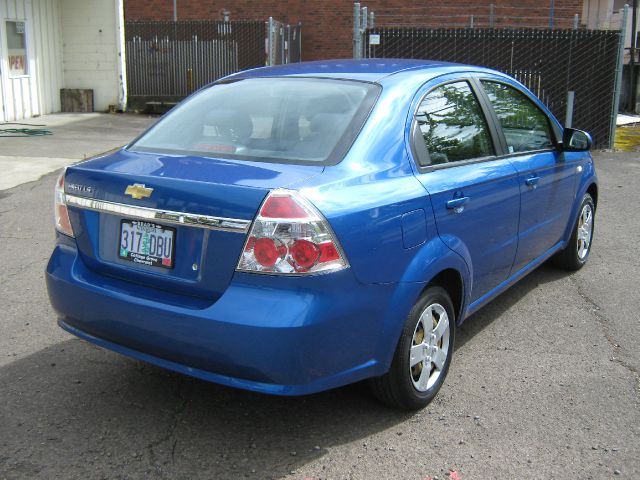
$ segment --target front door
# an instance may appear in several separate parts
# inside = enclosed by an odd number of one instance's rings
[[[486,105],[482,106],[478,99],[478,86],[465,79],[457,79],[428,89],[415,114],[412,139],[414,152],[421,165],[421,172],[416,176],[430,194],[438,232],[443,241],[466,260],[471,274],[471,300],[475,301],[507,279],[515,257],[517,246],[518,221],[520,210],[520,192],[517,172],[509,160],[496,156],[497,131],[490,128],[486,120]]]
[[[518,250],[512,272],[517,271],[539,258],[560,242],[566,230],[575,196],[577,164],[573,157],[564,155],[555,147],[553,124],[544,111],[527,95],[514,85],[485,78],[480,81],[494,110],[503,135],[502,139],[512,162],[519,174],[520,187],[522,192]]]

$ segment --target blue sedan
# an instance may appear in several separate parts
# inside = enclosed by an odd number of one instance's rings
[[[521,84],[503,73],[479,67],[435,62],[388,60],[312,62],[240,72],[197,91],[125,148],[66,168],[55,186],[56,245],[45,273],[49,295],[62,328],[94,344],[171,370],[221,384],[271,394],[301,396],[369,378],[374,394],[389,405],[407,409],[423,408],[440,390],[452,359],[457,325],[547,259],[570,271],[582,268],[590,254],[598,192],[588,133],[561,126],[545,106]]]

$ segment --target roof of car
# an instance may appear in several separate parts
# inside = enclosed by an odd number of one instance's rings
[[[428,60],[402,59],[374,59],[351,60],[353,59],[315,61],[295,63],[270,67],[262,67],[237,73],[226,78],[273,76],[297,76],[320,77],[369,81],[376,82],[388,76],[409,70],[416,71],[432,70],[434,74],[438,74],[440,70],[453,70],[480,69],[482,67],[474,67],[467,65]]]

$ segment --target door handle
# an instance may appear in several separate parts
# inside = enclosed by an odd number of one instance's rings
[[[525,184],[530,187],[534,187],[534,189],[537,185],[540,179],[541,178],[537,176],[533,176],[531,177],[530,177],[525,180]]]
[[[447,201],[446,205],[447,209],[452,209],[456,210],[456,214],[463,210],[462,209],[463,205],[464,205],[471,199],[468,197],[461,197],[459,198],[455,198],[451,200]]]

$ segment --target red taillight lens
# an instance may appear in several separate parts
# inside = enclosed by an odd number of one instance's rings
[[[270,267],[275,264],[279,257],[278,249],[274,240],[270,238],[260,238],[255,240],[253,248],[253,253],[257,262],[264,267]]]
[[[324,243],[319,245],[320,251],[320,262],[327,262],[337,260],[340,258],[340,254],[333,243]]]
[[[74,234],[71,223],[69,218],[68,211],[65,199],[64,186],[64,180],[65,172],[63,171],[58,178],[56,182],[54,204],[54,213],[55,227],[57,231],[70,237],[74,237]]]
[[[237,268],[242,271],[281,274],[304,274],[339,270],[349,266],[327,221],[310,202],[297,192],[278,189],[268,195],[255,219]]]
[[[304,239],[302,240],[296,240],[290,248],[290,251],[292,258],[297,266],[307,270],[315,265],[320,256],[320,247],[312,242]]]
[[[290,196],[269,196],[265,202],[261,210],[261,216],[267,218],[280,218],[284,219],[299,218],[303,218],[307,217],[307,212]]]

